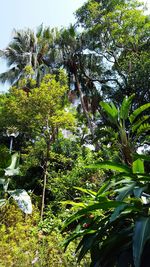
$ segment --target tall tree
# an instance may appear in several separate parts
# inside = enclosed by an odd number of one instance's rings
[[[49,67],[49,62],[47,59],[51,50],[51,57],[54,57],[54,51],[52,50],[54,39],[55,34],[57,34],[57,30],[53,29],[51,30],[48,28],[43,29],[43,25],[38,27],[36,34],[35,32],[29,29],[25,30],[14,30],[13,38],[9,45],[5,49],[0,51],[0,56],[5,59],[7,64],[9,68],[5,73],[0,74],[0,81],[4,83],[7,81],[12,84],[17,83],[19,79],[23,77],[24,73],[25,66],[31,66],[35,73],[35,77],[38,86],[42,78],[45,74],[50,72]]]
[[[56,41],[58,44],[61,53],[62,59],[62,65],[66,70],[68,74],[70,91],[72,93],[79,97],[80,101],[81,108],[85,117],[87,125],[89,129],[91,137],[93,143],[95,138],[94,127],[94,114],[101,99],[101,97],[93,81],[89,79],[87,73],[91,71],[93,72],[97,70],[97,65],[101,65],[101,61],[100,56],[92,55],[86,51],[86,41],[84,36],[77,31],[75,26],[71,26],[67,29],[61,29],[60,34]]]
[[[7,127],[17,127],[18,131],[26,136],[32,145],[32,146],[41,139],[43,142],[43,152],[41,163],[43,171],[43,190],[42,197],[41,214],[41,218],[43,217],[43,213],[45,204],[45,193],[47,181],[48,173],[48,166],[50,158],[50,154],[51,146],[55,141],[60,130],[73,125],[74,121],[73,115],[64,109],[63,99],[68,88],[67,85],[67,80],[65,75],[61,70],[57,82],[54,75],[46,75],[43,79],[39,87],[33,88],[28,94],[21,88],[16,87],[12,87],[9,95],[5,98],[1,104],[1,111],[0,118],[4,131],[6,131]]]
[[[150,21],[149,16],[145,15],[142,8],[142,4],[135,0],[129,1],[119,0],[121,1],[104,1],[88,0],[77,12],[78,24],[85,29],[83,30],[87,36],[89,51],[97,54],[101,56],[104,68],[102,72],[97,73],[97,81],[99,80],[101,90],[106,97],[113,98],[117,101],[123,98],[123,96],[128,95],[128,96],[132,93],[136,93],[136,99],[135,106],[138,102],[145,103],[150,101],[150,97],[149,88],[150,84],[149,79],[149,50],[150,45],[149,41],[150,31]],[[91,71],[91,79],[95,79]]]

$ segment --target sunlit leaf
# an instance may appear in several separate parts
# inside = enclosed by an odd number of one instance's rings
[[[142,160],[140,159],[136,159],[138,160],[134,161],[132,167],[133,173],[144,173],[144,164]]]
[[[86,166],[86,168],[95,169],[106,169],[115,171],[129,173],[131,172],[130,168],[126,165],[113,162],[105,161],[103,162],[101,162],[96,164],[92,164],[88,166]]]
[[[150,103],[147,103],[141,106],[135,110],[134,111],[129,117],[131,123],[135,122],[134,121],[137,117],[139,115],[144,111],[149,108],[150,108]]]
[[[23,189],[17,189],[13,191],[8,191],[8,192],[14,199],[17,203],[20,209],[26,214],[31,214],[32,212],[32,206],[31,199],[27,192]]]

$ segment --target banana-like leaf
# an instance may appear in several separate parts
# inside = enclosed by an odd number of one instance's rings
[[[102,161],[104,162],[100,162],[100,163],[87,166],[86,167],[86,168],[97,169],[104,169],[111,170],[119,172],[131,173],[131,169],[126,165],[113,162],[107,161]]]
[[[142,123],[143,125],[143,121],[144,122],[150,118],[150,116],[148,115],[146,115],[144,116],[135,123],[132,125],[132,133],[133,133],[138,130],[141,125]]]
[[[19,173],[18,161],[19,155],[18,153],[14,153],[12,156],[11,162],[10,166],[5,169],[5,176],[11,176],[18,175]]]
[[[122,204],[124,203],[120,201],[114,201],[112,200],[108,201],[108,200],[104,202],[95,203],[91,205],[88,205],[87,207],[80,210],[74,214],[69,218],[66,221],[64,227],[65,228],[71,223],[74,221],[78,220],[81,217],[86,214],[89,214],[90,212],[100,210],[100,209],[105,211],[106,210],[113,209],[117,207]]]
[[[129,112],[130,107],[133,99],[135,95],[134,93],[133,95],[132,95],[129,97],[125,97],[122,103],[120,110],[120,118],[124,120],[126,120],[128,118]]]
[[[134,173],[144,173],[144,164],[142,160],[141,159],[137,159],[137,160],[133,162],[132,167],[133,174]]]
[[[145,245],[148,240],[150,240],[150,217],[140,217],[135,224],[135,226],[133,238],[133,255],[135,267],[140,267],[141,262],[141,258],[144,248]]]
[[[136,138],[140,136],[144,133],[144,134],[148,131],[150,131],[150,124],[148,123],[144,123],[141,125],[140,126],[137,131]]]
[[[144,111],[149,108],[150,108],[150,103],[146,103],[148,104],[145,104],[141,106],[135,110],[134,111],[129,117],[130,122],[133,123],[137,117],[139,115]]]
[[[17,203],[20,209],[26,214],[31,214],[32,212],[32,206],[31,199],[27,192],[23,189],[17,189],[13,191],[8,191],[8,192],[14,199]]]
[[[110,121],[114,123],[117,123],[118,117],[118,111],[114,104],[113,103],[107,104],[109,103],[103,102],[101,100],[100,104],[103,109],[104,109],[107,114]]]

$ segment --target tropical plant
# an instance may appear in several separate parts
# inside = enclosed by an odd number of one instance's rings
[[[54,50],[52,49],[53,45],[53,41],[56,31],[54,29],[50,30],[50,28],[43,28],[43,25],[40,25],[38,28],[36,33],[30,29],[17,31],[18,30],[14,30],[13,34],[13,38],[9,45],[5,49],[0,51],[0,55],[6,62],[9,68],[6,72],[0,74],[0,81],[3,83],[7,81],[11,84],[18,83],[19,79],[24,77],[24,73],[25,67],[30,66],[34,71],[34,76],[38,85],[45,74],[50,73],[49,65],[49,61],[46,59],[54,54]]]
[[[8,189],[10,181],[10,180],[13,176],[17,176],[19,173],[19,168],[18,163],[19,155],[18,153],[14,153],[11,157],[11,162],[10,166],[4,169],[4,174],[2,178],[0,178],[0,182],[1,188],[0,193],[1,197],[0,202],[0,207],[2,208],[8,202],[10,198],[13,198],[17,203],[19,207],[23,212],[27,214],[31,214],[32,212],[32,206],[30,197],[27,192],[23,189],[19,189],[11,190]]]
[[[72,230],[76,224],[75,229],[65,242],[65,246],[78,237],[82,237],[76,251],[79,251],[78,259],[81,260],[89,250],[91,253],[91,266],[103,267],[114,266],[122,267],[133,266],[137,267],[146,266],[147,258],[147,251],[149,248],[150,235],[149,228],[150,224],[149,209],[149,183],[150,175],[144,172],[144,168],[143,159],[137,158],[133,163],[131,169],[126,165],[109,162],[105,162],[95,165],[88,166],[88,168],[101,168],[109,170],[113,170],[114,175],[108,177],[97,193],[92,191],[81,188],[78,189],[88,195],[84,202],[70,203],[70,204],[81,208],[65,222],[65,226]],[[69,204],[68,200],[65,204]]]
[[[136,94],[135,105],[142,104],[150,102],[149,85],[149,40],[150,26],[149,15],[145,14],[144,6],[141,1],[129,0],[108,1],[105,4],[105,1],[90,0],[85,2],[81,8],[77,12],[77,25],[82,28],[87,40],[87,48],[89,53],[99,55],[101,58],[103,68],[100,68],[100,64],[99,64],[97,73],[90,72],[90,76],[91,80],[96,80],[101,88],[102,96],[111,99],[115,102],[122,100],[125,95]]]
[[[133,160],[132,157],[133,153],[135,153],[140,146],[144,145],[144,141],[146,144],[146,138],[147,140],[146,133],[150,132],[149,115],[148,111],[150,107],[150,103],[147,103],[132,111],[132,102],[135,96],[133,95],[129,97],[125,97],[120,107],[121,108],[117,108],[114,103],[100,102],[100,106],[102,107],[101,113],[104,120],[102,120],[102,125],[98,125],[97,134],[101,136],[101,140],[106,142],[111,149],[111,143],[116,142],[116,150],[118,146],[120,151],[121,161],[123,160],[126,164],[131,165]],[[109,139],[113,135],[114,140]]]
[[[11,88],[10,93],[8,98],[6,97],[3,103],[2,107],[1,120],[3,127],[3,131],[9,127],[17,127],[21,135],[28,140],[28,149],[26,146],[26,150],[30,150],[30,146],[35,148],[34,152],[36,152],[36,144],[40,144],[40,160],[39,164],[42,170],[43,178],[43,188],[42,197],[41,214],[41,218],[43,217],[43,213],[45,202],[45,193],[47,181],[49,164],[50,158],[51,147],[53,143],[57,140],[58,134],[63,129],[72,127],[74,124],[74,117],[72,113],[64,106],[65,99],[65,95],[68,89],[66,76],[64,72],[60,71],[56,81],[56,75],[45,75],[39,87],[35,88],[35,84],[30,93],[25,92],[23,84],[29,81],[25,80],[19,82],[20,87],[15,87]]]
[[[149,248],[150,237],[149,226],[150,221],[149,212],[149,205],[150,191],[149,182],[150,178],[149,171],[145,169],[143,160],[148,161],[150,160],[149,156],[137,154],[134,145],[145,132],[147,129],[145,125],[146,116],[139,119],[140,114],[150,107],[149,103],[138,108],[129,115],[129,110],[133,96],[125,98],[121,106],[120,110],[116,108],[114,104],[110,104],[103,102],[101,104],[105,111],[112,125],[116,126],[118,133],[118,142],[123,155],[123,162],[103,161],[97,164],[87,166],[87,168],[94,169],[103,169],[107,171],[105,181],[97,192],[78,187],[78,189],[89,196],[83,198],[83,202],[70,202],[68,201],[63,203],[72,205],[79,209],[70,218],[66,220],[64,228],[73,231],[65,242],[65,247],[73,240],[80,237],[81,239],[76,251],[79,251],[78,259],[81,260],[89,250],[91,254],[91,267],[111,267],[120,266],[129,267],[127,266],[140,267],[147,266],[147,252]],[[134,142],[130,140],[129,130],[126,129],[128,117],[131,124],[131,130],[134,135]]]

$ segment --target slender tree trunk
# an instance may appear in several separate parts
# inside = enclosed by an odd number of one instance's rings
[[[43,185],[42,199],[41,210],[41,220],[43,220],[43,216],[45,204],[45,198],[46,186],[47,182],[48,166],[49,155],[50,147],[50,138],[49,141],[47,143],[47,149],[45,162],[44,166],[44,170]]]
[[[47,161],[46,164],[44,171],[44,175],[43,186],[42,198],[41,211],[41,220],[43,220],[43,215],[45,204],[45,193],[46,189],[47,177]]]

